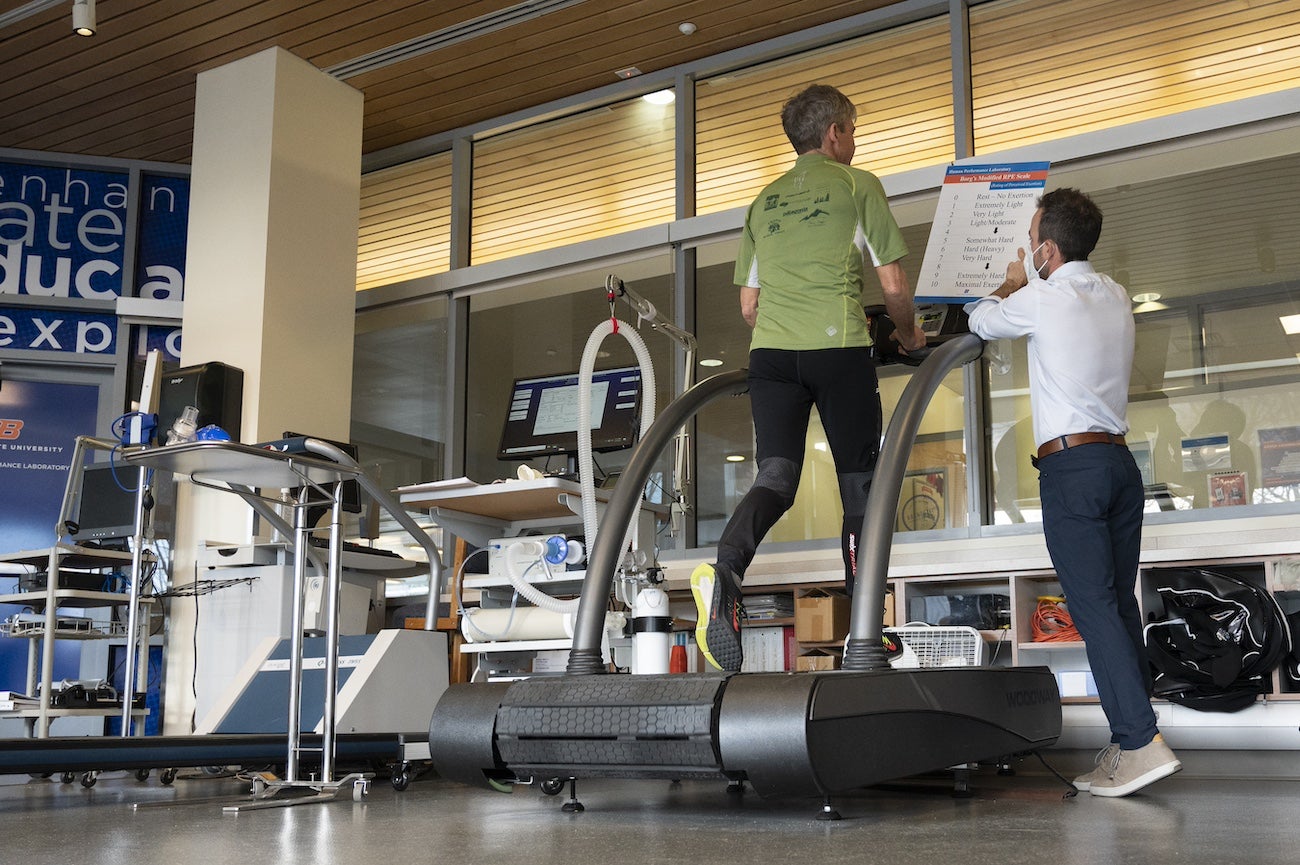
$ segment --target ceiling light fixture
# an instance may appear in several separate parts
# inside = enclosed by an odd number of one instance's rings
[[[87,37],[95,35],[96,31],[96,23],[95,0],[73,0],[72,11],[73,32],[77,35]]]
[[[683,22],[678,27],[679,31],[684,35],[688,36],[692,35],[696,32],[697,28],[695,24],[691,22]]]
[[[741,462],[745,460],[745,456],[741,454],[729,454],[724,457],[727,462]]]
[[[723,361],[721,359],[711,358],[706,358],[699,361],[699,365],[703,367],[717,367],[723,365]]]
[[[1159,293],[1153,292],[1144,292],[1133,296],[1132,301],[1137,304],[1150,303],[1159,300],[1163,296]]]
[[[1279,317],[1280,324],[1287,335],[1294,335],[1300,332],[1300,314],[1294,314]]]
[[[665,89],[646,94],[641,97],[644,101],[653,105],[668,105],[675,101],[675,92],[670,89]]]

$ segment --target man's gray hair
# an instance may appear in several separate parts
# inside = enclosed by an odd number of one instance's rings
[[[857,112],[855,106],[843,93],[830,85],[811,85],[789,99],[783,107],[781,114],[783,128],[797,154],[802,154],[820,147],[826,132],[833,123],[844,129],[856,120]]]

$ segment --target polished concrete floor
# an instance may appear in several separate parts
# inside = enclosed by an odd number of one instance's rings
[[[1000,777],[990,768],[975,772],[969,798],[953,797],[950,779],[934,776],[835,798],[842,821],[818,822],[819,801],[764,800],[751,793],[728,793],[720,783],[604,780],[583,781],[577,790],[586,812],[563,813],[567,792],[548,797],[534,787],[517,787],[511,794],[468,788],[432,777],[416,780],[402,793],[378,778],[360,803],[345,795],[333,802],[228,814],[214,797],[247,798],[248,782],[182,775],[168,788],[153,777],[142,783],[130,772],[105,773],[89,790],[74,782],[13,776],[0,778],[0,864],[95,863],[99,865],[298,863],[451,863],[455,865],[594,865],[598,863],[862,863],[944,865],[1097,865],[1183,863],[1202,865],[1267,865],[1300,862],[1300,781],[1205,778],[1185,771],[1127,799],[1063,798],[1064,786],[1032,760],[1013,777]],[[1063,756],[1061,768],[1080,768]]]

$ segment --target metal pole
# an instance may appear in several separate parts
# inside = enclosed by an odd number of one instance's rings
[[[136,687],[137,643],[140,637],[139,609],[140,605],[140,585],[143,573],[143,551],[146,508],[145,503],[149,493],[148,481],[150,470],[142,465],[138,469],[138,474],[134,520],[131,574],[129,595],[126,653],[123,668],[123,673],[121,737],[132,736],[132,708]]]
[[[306,510],[310,497],[311,487],[305,483],[300,489],[298,499],[294,509],[294,535],[293,596],[291,618],[290,674],[288,704],[288,749],[285,780],[290,783],[298,782],[299,768],[299,749],[301,737],[301,689],[304,612],[304,593],[306,585],[306,550],[309,544],[310,528],[306,523]]]
[[[973,334],[963,334],[935,348],[912,376],[897,404],[884,439],[868,497],[861,535],[849,635],[842,669],[856,671],[888,668],[881,640],[883,622],[885,586],[898,500],[911,449],[925,411],[934,393],[948,372],[980,357],[984,343]]]
[[[343,485],[340,481],[334,485],[329,542],[329,563],[325,610],[326,616],[326,652],[324,708],[322,722],[322,781],[329,784],[333,779],[339,648],[339,598],[341,590],[342,525],[341,525]]]

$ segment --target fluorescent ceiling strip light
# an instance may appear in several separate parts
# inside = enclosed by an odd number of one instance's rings
[[[326,68],[325,72],[340,80],[344,80],[470,40],[578,4],[583,0],[530,0],[505,9],[484,15]]]
[[[64,5],[67,0],[31,0],[33,1],[0,14],[0,28],[10,25],[52,7]]]

